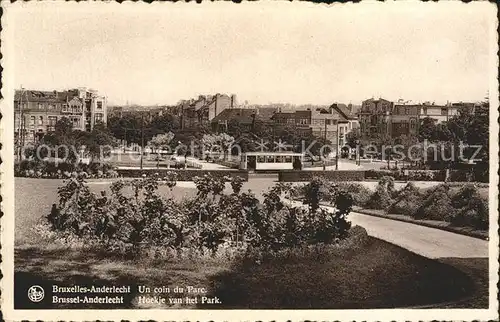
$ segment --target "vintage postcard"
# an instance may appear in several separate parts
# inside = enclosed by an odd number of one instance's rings
[[[487,2],[374,2],[323,4],[284,1],[183,3],[97,2],[3,2],[1,37],[2,93],[0,130],[1,150],[1,308],[6,320],[225,320],[373,321],[498,320],[498,154],[499,120],[497,6]]]

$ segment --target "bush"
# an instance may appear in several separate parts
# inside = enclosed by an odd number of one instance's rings
[[[228,177],[241,177],[244,181],[248,181],[248,172],[241,170],[205,170],[183,169],[179,170],[167,169],[142,169],[144,170],[136,169],[116,169],[118,175],[122,177],[133,178],[141,178],[144,176],[152,176],[157,172],[161,178],[168,173],[173,172],[177,173],[177,181],[193,181],[196,176],[202,177],[206,175],[210,175],[212,177],[223,178]]]
[[[365,178],[368,179],[380,179],[386,176],[389,176],[396,177],[396,175],[397,171],[385,170],[368,170],[366,171],[365,172]]]
[[[423,195],[422,191],[415,186],[411,181],[408,184],[396,193],[395,200],[389,207],[387,211],[389,213],[407,215],[411,215],[419,208],[423,201]]]
[[[365,173],[365,178],[370,179],[380,179],[386,176],[392,177],[396,180],[405,181],[444,181],[445,177],[445,171],[439,170],[367,170]]]
[[[392,199],[395,192],[394,187],[394,179],[389,176],[385,176],[380,179],[375,191],[370,197],[370,198],[366,204],[367,207],[373,209],[387,209],[391,205],[393,201]]]
[[[36,160],[23,160],[20,162],[16,163],[14,168],[15,176],[20,177],[45,178],[68,178],[75,174],[87,177],[101,178],[106,177],[117,177],[117,173],[110,164],[95,162],[89,164],[79,163],[78,164],[66,162],[59,162],[43,160],[40,161]]]
[[[306,181],[308,182],[317,177],[322,178],[328,181],[363,181],[365,176],[364,171],[350,170],[323,171],[310,171],[306,170],[302,171],[294,170],[288,170],[284,171],[279,171],[279,182],[299,182]]]
[[[455,214],[455,210],[451,203],[450,193],[450,189],[448,185],[443,184],[428,190],[424,196],[424,199],[420,207],[412,214],[415,219],[425,219],[432,220],[449,221],[449,218]]]
[[[453,196],[451,200],[451,204],[456,210],[450,218],[451,225],[459,226],[467,226],[482,230],[487,230],[489,226],[489,214],[487,201],[481,198],[477,189],[474,185],[469,184],[463,186],[458,193]]]
[[[126,181],[122,180],[112,183],[110,197],[103,193],[99,196],[91,192],[81,177],[71,178],[59,191],[59,204],[53,206],[47,218],[52,230],[74,236],[82,240],[101,245],[107,249],[128,256],[138,255],[146,249],[162,248],[180,252],[187,248],[198,254],[210,253],[215,256],[222,245],[234,245],[238,248],[253,247],[263,252],[272,251],[303,245],[334,244],[347,237],[350,225],[346,218],[352,207],[352,199],[350,195],[340,190],[330,191],[335,202],[335,210],[331,212],[318,208],[291,207],[282,203],[281,196],[290,191],[290,186],[280,183],[266,193],[264,203],[260,204],[253,194],[241,192],[242,178],[216,177],[207,175],[194,178],[198,191],[195,197],[178,202],[171,199],[165,199],[158,195],[158,185],[166,183],[170,188],[175,185],[175,171],[171,171],[168,177],[163,178],[158,175]],[[231,183],[232,193],[224,193],[225,183],[229,179]],[[132,187],[133,196],[128,196],[123,193],[124,186]],[[308,190],[312,191],[321,184],[319,180],[316,186],[312,185]]]
[[[352,196],[353,200],[353,204],[357,206],[364,207],[370,199],[372,192],[370,189],[359,183],[347,183],[343,182],[338,184],[339,189],[343,190],[347,192]]]

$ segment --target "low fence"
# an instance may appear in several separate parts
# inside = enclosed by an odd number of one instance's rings
[[[317,170],[319,171],[311,171],[290,170],[286,171],[279,171],[279,181],[286,182],[294,182],[309,181],[315,177],[320,177],[330,181],[363,181],[365,178],[365,171],[347,170],[325,171]]]
[[[392,176],[395,180],[406,181],[436,181],[459,182],[481,182],[485,183],[489,181],[488,175],[488,171],[483,171],[482,169],[470,170],[466,170],[462,169],[458,170],[454,169],[450,170],[443,169],[445,170],[367,170],[365,173],[365,179],[373,179],[377,180],[385,176]]]
[[[279,171],[279,181],[288,182],[294,182],[309,181],[315,177],[323,178],[329,181],[355,181],[378,180],[385,176],[389,176],[398,181],[419,181],[464,182],[479,182],[488,183],[488,178],[483,174],[479,174],[465,170],[404,170],[400,171],[396,170],[368,170],[364,171],[354,170],[337,170],[323,171],[319,170],[315,171],[291,170]]]
[[[121,169],[117,169],[118,175],[121,177],[134,178],[141,177],[144,175],[149,176],[158,174],[158,176],[163,177],[172,172],[177,173],[177,181],[193,181],[194,177],[208,175],[219,178],[227,176],[234,177],[239,177],[248,182],[248,171],[224,170],[207,170],[185,169]]]

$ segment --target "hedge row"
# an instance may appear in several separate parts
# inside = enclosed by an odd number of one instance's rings
[[[142,169],[144,170],[136,169],[117,169],[118,175],[122,177],[133,178],[143,177],[144,175],[149,177],[150,176],[158,174],[161,177],[165,177],[169,173],[176,173],[176,179],[179,181],[192,181],[196,177],[200,177],[206,175],[210,175],[215,178],[221,178],[227,176],[232,177],[230,178],[238,177],[242,178],[244,181],[248,181],[248,171],[224,170],[208,170],[186,169]]]
[[[363,181],[367,179],[372,180],[379,180],[385,177],[391,177],[395,180],[402,181],[421,181],[476,182],[488,182],[488,176],[479,171],[457,170],[449,170],[447,179],[447,170],[405,170],[401,171],[395,170],[369,170],[365,171],[351,170],[325,171],[287,170],[279,172],[279,181],[288,182],[295,182],[310,181],[316,177],[322,178],[328,181]]]
[[[318,193],[323,201],[330,202],[329,190],[335,191],[340,189],[348,193],[352,198],[354,205],[367,209],[380,210],[386,214],[405,215],[417,220],[431,220],[447,222],[456,227],[467,227],[484,231],[488,230],[489,226],[488,198],[481,196],[477,183],[463,183],[459,186],[454,187],[446,182],[430,188],[420,189],[411,182],[396,190],[393,177],[382,177],[374,192],[358,182],[343,182],[332,184],[328,189],[328,184]],[[302,199],[305,195],[304,190],[298,186],[295,190],[295,197]]]
[[[446,177],[446,170],[404,170],[400,171],[396,170],[367,170],[365,173],[365,179],[374,179],[378,180],[386,176],[390,176],[396,180],[405,181],[409,180],[414,181],[445,181]]]
[[[365,178],[365,172],[363,171],[348,170],[326,171],[306,171],[288,170],[279,172],[279,181],[286,182],[295,182],[310,181],[316,177],[322,178],[329,181],[363,181]]]
[[[396,180],[409,181],[443,181],[447,180],[449,182],[489,182],[488,171],[480,168],[468,170],[463,169],[457,170],[448,170],[448,179],[447,176],[447,170],[401,170],[403,171],[395,170],[367,170],[365,173],[365,179],[380,179],[385,176],[391,176]]]
[[[81,176],[87,178],[105,178],[116,177],[117,175],[112,165],[106,163],[92,162],[88,164],[84,163],[58,162],[52,161],[29,160],[22,160],[24,161],[14,163],[14,175],[18,177],[45,178],[52,178],[57,179]]]

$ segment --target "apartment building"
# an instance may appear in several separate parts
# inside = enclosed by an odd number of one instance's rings
[[[429,102],[414,104],[400,100],[396,103],[383,99],[369,99],[364,101],[358,114],[362,138],[368,140],[383,137],[387,137],[396,138],[404,135],[412,137],[418,135],[419,127],[421,120],[427,117],[434,119],[437,123],[446,122],[451,118],[459,114],[459,110],[463,108],[469,109],[473,113],[482,104],[476,103],[466,103],[462,102],[454,103],[448,103],[445,105],[439,105]]]
[[[298,133],[309,133],[319,138],[325,138],[335,145],[338,139],[339,146],[343,146],[346,142],[346,134],[358,126],[358,121],[356,117],[350,113],[347,107],[343,104],[339,104],[335,103],[328,107],[313,107],[306,110],[299,110],[292,112],[281,112],[275,113],[272,117],[273,122],[277,125],[284,125],[293,126]]]
[[[84,88],[79,88],[61,91],[16,90],[14,100],[14,124],[15,138],[24,140],[24,144],[38,141],[44,134],[55,130],[55,125],[57,121],[64,117],[68,118],[73,124],[73,129],[85,131],[90,131],[94,128],[95,124],[101,122],[105,124],[107,120],[107,102],[106,97],[99,95],[97,91]]]
[[[200,126],[210,126],[211,121],[224,110],[238,107],[237,106],[236,95],[232,94],[233,95],[219,94],[212,95],[199,95],[197,99],[182,100],[176,105],[178,106],[168,108],[168,111],[179,117],[182,129],[194,129]]]
[[[448,121],[452,117],[458,114],[459,109],[461,105],[456,103],[452,104],[442,105],[437,105],[426,103],[419,105],[419,115],[420,119],[428,117],[435,119],[437,123]]]
[[[414,105],[396,104],[393,108],[390,119],[390,129],[389,133],[391,137],[410,136],[414,136],[418,135],[419,122],[421,107],[420,105]]]
[[[364,139],[371,139],[383,136],[390,135],[391,129],[391,115],[394,103],[390,101],[381,98],[377,99],[372,98],[362,102],[362,105],[358,113],[358,117],[361,134]]]

